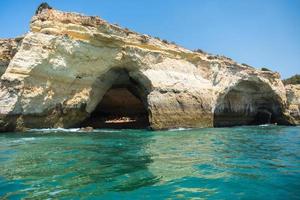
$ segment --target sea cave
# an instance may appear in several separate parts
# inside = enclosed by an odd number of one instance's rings
[[[278,97],[272,89],[268,85],[261,82],[257,82],[245,80],[240,82],[233,87],[223,96],[219,100],[214,112],[214,127],[225,127],[243,125],[250,125],[273,124],[284,124],[286,123],[283,119],[282,105]]]
[[[81,123],[81,127],[105,128],[120,129],[133,129],[148,128],[150,124],[149,123],[149,115],[147,107],[147,97],[145,88],[143,88],[141,84],[135,80],[130,76],[128,71],[124,69],[114,69],[109,71],[102,80],[104,83],[110,82],[111,86],[106,92],[100,100],[97,105],[87,118]]]

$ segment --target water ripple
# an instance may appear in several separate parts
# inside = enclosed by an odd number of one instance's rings
[[[7,199],[75,199],[202,199],[263,199],[267,197],[271,199],[300,199],[300,127],[262,126],[252,127],[220,128],[212,129],[178,129],[156,132],[141,130],[96,130],[88,134],[74,129],[57,129],[33,130],[25,134],[19,134],[9,133],[0,135],[0,198]]]

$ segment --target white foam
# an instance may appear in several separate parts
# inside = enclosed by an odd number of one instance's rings
[[[262,127],[266,127],[271,125],[269,124],[263,124],[258,126]]]
[[[37,139],[35,137],[31,137],[29,138],[23,138],[20,140],[27,141],[32,141]]]
[[[94,131],[101,132],[113,133],[116,132],[123,132],[120,130],[115,130],[101,129],[97,129]]]
[[[46,128],[44,129],[31,129],[28,131],[33,132],[81,132],[79,128],[72,128],[68,129],[62,128]]]
[[[51,133],[55,132],[53,133],[62,132],[76,132],[74,133],[79,132],[77,133],[86,132],[104,132],[111,133],[118,132],[122,132],[121,130],[105,129],[94,129],[91,131],[86,131],[82,129],[78,128],[68,128],[70,129],[64,128],[45,128],[43,129],[30,129],[29,132],[38,132]]]
[[[181,127],[173,129],[168,129],[168,131],[181,131],[192,130],[192,128],[184,128]]]
[[[261,127],[275,126],[278,124],[260,124],[262,125],[258,125]]]
[[[34,137],[30,137],[28,138],[22,138],[12,141],[12,143],[22,143],[20,144],[24,143],[36,140],[38,139]]]

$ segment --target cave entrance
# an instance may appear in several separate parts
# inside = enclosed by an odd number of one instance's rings
[[[266,84],[261,82],[247,81],[242,81],[234,87],[224,96],[220,98],[214,112],[214,127],[221,127],[243,125],[250,125],[273,124],[284,124],[283,118],[282,107],[279,98],[270,87]]]
[[[147,96],[145,90],[138,82],[131,78],[126,70],[113,70],[114,82],[104,95],[94,110],[90,115],[81,125],[81,127],[105,128],[120,129],[132,129],[149,128],[149,121],[147,105]],[[106,78],[107,77],[112,75],[107,74]]]

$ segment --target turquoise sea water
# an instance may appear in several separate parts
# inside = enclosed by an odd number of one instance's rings
[[[135,199],[285,199],[300,199],[300,127],[264,126],[253,127],[219,128],[189,130],[176,130],[155,132],[142,130],[98,130],[88,133],[81,133],[63,130],[37,130],[26,133],[12,133],[0,134],[0,199]]]

